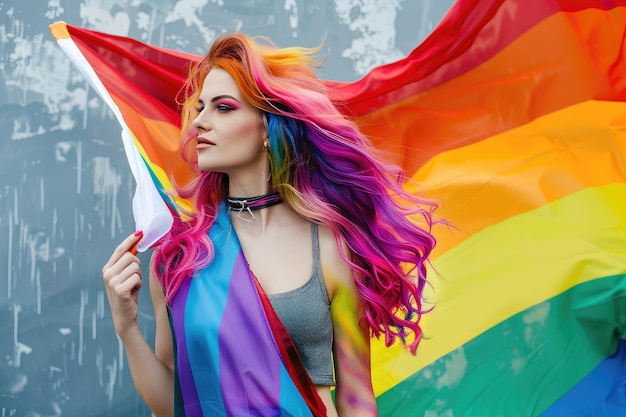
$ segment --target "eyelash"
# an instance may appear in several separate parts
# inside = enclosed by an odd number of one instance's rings
[[[219,104],[215,106],[216,110],[220,112],[226,112],[234,110],[235,109],[231,106],[224,104]],[[195,111],[197,115],[198,114],[201,113],[204,109],[204,105],[199,105],[195,107]]]
[[[228,105],[221,103],[223,104],[218,104],[216,107],[217,110],[221,112],[225,112],[229,111],[234,110],[234,108]]]

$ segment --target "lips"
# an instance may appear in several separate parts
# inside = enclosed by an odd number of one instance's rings
[[[204,138],[198,137],[197,140],[197,148],[204,148],[215,145],[215,143],[209,140]]]

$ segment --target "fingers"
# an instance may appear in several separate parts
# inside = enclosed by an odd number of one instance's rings
[[[138,249],[137,248],[140,241],[140,239],[133,244],[129,250],[129,252],[133,254],[133,255],[137,255],[138,251]]]
[[[141,281],[142,275],[141,266],[138,258],[130,253],[125,253],[119,261],[103,273],[103,278],[107,287],[112,289],[117,293],[122,292],[117,289],[126,287],[121,285],[130,280],[134,282],[138,280]],[[135,285],[131,285],[133,288]]]
[[[103,275],[115,264],[120,260],[125,253],[129,252],[134,255],[136,255],[136,249],[139,242],[143,236],[143,231],[138,231],[129,236],[120,243],[116,248],[107,262],[102,269]]]
[[[138,297],[139,291],[142,285],[142,274],[140,261],[135,255],[130,252],[132,245],[139,240],[139,236],[131,236],[123,241],[116,249],[108,262],[103,268],[103,277],[104,285],[111,310],[113,321],[116,331],[120,337],[128,333],[129,329],[136,328],[137,324],[138,304]]]
[[[138,252],[137,248],[139,243],[143,237],[143,231],[136,231],[133,235],[133,237],[137,237],[136,241],[134,242],[129,250],[133,255],[136,255]]]
[[[122,275],[128,278],[118,280],[110,283],[112,290],[116,293],[118,297],[124,298],[132,296],[132,294],[140,289],[142,285],[142,280],[140,272],[134,272],[130,271],[130,276],[126,273]],[[132,268],[131,264],[128,268]]]

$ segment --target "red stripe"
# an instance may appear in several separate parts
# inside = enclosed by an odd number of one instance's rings
[[[423,43],[402,60],[376,68],[361,80],[351,83],[327,82],[334,89],[333,98],[348,114],[365,115],[372,111],[400,101],[450,80],[478,66],[492,57],[529,29],[546,18],[558,12],[575,12],[590,8],[609,10],[619,6],[626,6],[626,0],[580,0],[574,1],[518,0],[499,0],[495,1],[475,0],[458,0],[440,24]]]
[[[190,60],[199,58],[151,46],[129,38],[115,36],[67,25],[68,30],[73,40],[98,74],[107,89],[133,106],[136,111],[146,118],[166,121],[179,127],[180,121],[176,99],[187,76]]]
[[[537,0],[458,0],[440,24],[425,41],[405,58],[392,64],[377,67],[361,80],[350,83],[327,81],[333,98],[349,114],[364,115],[374,110],[405,99],[449,80],[485,62],[538,22],[559,11],[575,12],[589,8],[608,10],[620,6],[626,6],[626,0],[578,0],[573,2]],[[133,39],[110,35],[67,25],[68,30],[83,53],[98,71],[107,87],[131,103],[134,92],[127,88],[133,83],[141,89],[151,92],[158,100],[176,113],[166,117],[178,125],[176,97],[186,77],[186,72],[191,61],[197,61],[199,57],[145,44]],[[138,109],[146,116],[155,119],[163,119],[163,114],[140,101]],[[124,82],[124,78],[133,82]]]
[[[327,415],[325,406],[318,394],[305,368],[294,344],[290,336],[274,310],[267,296],[258,281],[256,277],[252,274],[254,282],[258,292],[270,326],[287,371],[315,417],[323,417]]]

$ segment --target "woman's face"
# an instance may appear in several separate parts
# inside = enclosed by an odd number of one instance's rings
[[[197,116],[192,124],[198,131],[197,143],[198,165],[201,170],[206,171],[211,170],[225,173],[229,175],[241,174],[261,177],[266,169],[267,159],[265,155],[264,145],[266,133],[261,120],[261,112],[246,101],[232,76],[222,69],[214,67],[205,78],[197,105]]]

